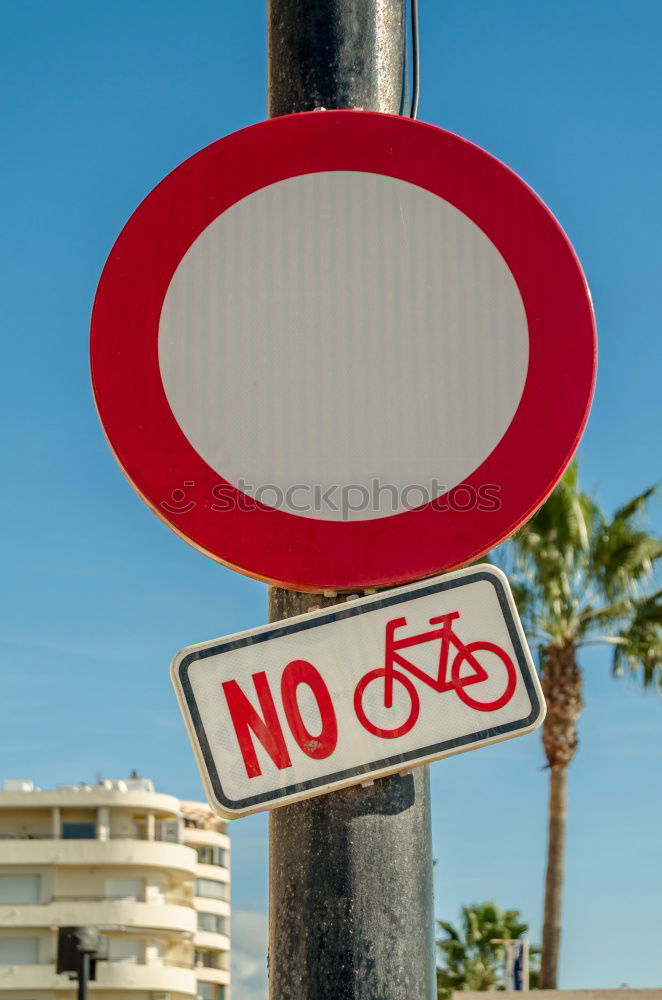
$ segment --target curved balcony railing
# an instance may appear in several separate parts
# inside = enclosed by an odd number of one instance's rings
[[[183,840],[174,840],[156,832],[153,838],[149,838],[145,835],[140,836],[119,834],[112,834],[103,840],[97,837],[54,837],[52,833],[0,833],[0,840],[53,840],[69,842],[102,842],[122,840],[127,841],[170,843],[180,846],[187,846]]]
[[[67,903],[87,902],[110,903],[147,903],[151,905],[174,905],[192,907],[193,903],[193,897],[179,897],[167,895],[161,898],[147,899],[143,897],[127,895],[113,895],[105,894],[97,895],[79,893],[68,895],[57,894],[44,902]]]
[[[163,967],[178,968],[195,971],[214,972],[227,972],[229,967],[218,965],[205,965],[199,962],[162,958],[146,963],[130,957],[110,958],[100,960],[98,965],[100,969],[106,966],[141,966],[147,968],[159,968]],[[31,963],[40,968],[51,968],[54,962],[43,962]],[[13,963],[0,961],[0,970],[7,967],[11,967]]]
[[[197,926],[196,912],[190,904],[182,905],[163,902],[97,899],[83,899],[75,897],[71,901],[59,900],[37,903],[0,903],[0,921],[4,929],[27,928],[44,928],[77,924],[88,924],[103,928],[129,927],[133,930],[141,929],[190,934],[194,934]]]
[[[196,993],[196,972],[190,964],[185,966],[169,965],[134,964],[123,962],[100,962],[97,968],[96,988],[109,991],[113,997],[122,997],[125,991],[134,996],[137,991],[178,993],[193,997]],[[9,990],[19,992],[28,997],[38,990],[55,991],[57,996],[62,988],[71,989],[71,984],[65,975],[56,975],[54,963],[49,964],[0,966],[0,988],[3,992]]]
[[[130,839],[93,840],[89,839],[77,839],[27,838],[5,838],[0,851],[3,866],[19,865],[108,866],[127,866],[151,869],[168,869],[181,873],[180,878],[189,879],[197,874],[198,865],[195,850],[186,845],[165,841]]]

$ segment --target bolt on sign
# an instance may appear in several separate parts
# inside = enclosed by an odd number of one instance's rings
[[[281,805],[404,770],[440,758],[531,732],[544,720],[544,700],[506,577],[495,566],[479,565],[438,578],[184,649],[175,656],[170,671],[211,806],[227,819]]]
[[[111,251],[99,285],[92,318],[91,357],[95,401],[111,448],[134,488],[163,521],[200,551],[252,577],[305,591],[349,590],[394,586],[438,574],[472,562],[514,532],[548,496],[574,452],[587,418],[595,373],[595,324],[586,281],[567,238],[547,208],[523,181],[488,153],[440,128],[401,117],[354,111],[331,111],[282,117],[229,135],[192,156],[162,181],[136,210]]]

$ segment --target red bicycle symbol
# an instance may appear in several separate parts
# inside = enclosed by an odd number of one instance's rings
[[[417,722],[420,708],[420,700],[416,688],[404,670],[439,693],[453,690],[466,705],[481,712],[492,712],[508,703],[515,690],[517,678],[512,660],[502,648],[493,643],[480,641],[464,644],[453,630],[453,622],[460,617],[459,612],[452,612],[429,620],[429,625],[439,625],[436,629],[396,640],[394,634],[396,629],[406,626],[408,620],[404,617],[387,622],[385,633],[385,666],[369,672],[361,678],[354,693],[354,708],[358,719],[367,731],[384,739],[393,739],[407,734]],[[404,687],[410,702],[409,712],[405,722],[392,729],[383,728],[370,721],[364,709],[364,695],[369,685],[380,678],[384,679],[383,705],[385,709],[392,709],[394,686],[396,682]],[[398,652],[434,640],[442,640],[436,680]],[[497,697],[493,697],[495,676],[491,656],[496,656],[505,669],[505,688]],[[466,692],[466,688],[488,680],[492,681],[487,702]],[[449,680],[447,676],[451,645],[457,650],[452,663]],[[481,664],[479,657],[487,664]]]

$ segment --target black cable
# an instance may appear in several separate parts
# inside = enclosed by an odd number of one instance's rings
[[[420,80],[419,30],[418,19],[418,0],[411,0],[411,35],[412,57],[412,96],[410,114],[411,119],[417,119],[419,98]]]

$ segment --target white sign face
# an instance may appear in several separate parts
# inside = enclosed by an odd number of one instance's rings
[[[483,565],[184,649],[172,660],[172,677],[212,808],[229,819],[317,795],[532,731],[543,721],[545,710],[543,697],[506,577],[495,567]]]
[[[463,482],[493,451],[511,423],[522,397],[529,361],[529,332],[522,299],[513,275],[495,245],[474,222],[448,202],[421,187],[393,177],[359,171],[327,171],[292,177],[261,189],[232,206],[203,231],[184,256],[167,289],[159,323],[159,361],[164,390],[179,426],[203,460],[239,490],[298,517],[337,521],[367,520],[396,514],[428,502]],[[315,423],[315,434],[301,414],[328,414]],[[341,486],[350,487],[351,503],[338,503]],[[212,273],[214,294],[201,294]]]

